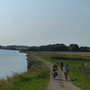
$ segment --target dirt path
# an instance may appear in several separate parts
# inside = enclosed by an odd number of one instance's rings
[[[36,57],[37,59],[45,63],[49,68],[51,73],[50,78],[50,82],[48,87],[47,90],[81,90],[81,89],[73,85],[70,80],[66,81],[64,78],[64,75],[62,71],[61,72],[59,68],[58,73],[58,75],[55,80],[53,79],[52,74],[52,64],[44,60],[39,57]]]

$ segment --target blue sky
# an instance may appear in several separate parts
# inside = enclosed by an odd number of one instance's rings
[[[72,43],[76,43],[81,46],[90,46],[90,39],[89,41],[90,35],[90,0],[0,0],[0,44],[3,45],[14,45],[12,44],[19,45],[30,45],[28,46],[37,45],[43,45],[57,43],[63,43],[67,45],[71,44]]]

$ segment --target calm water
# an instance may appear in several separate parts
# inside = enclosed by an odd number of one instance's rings
[[[27,66],[26,55],[22,53],[17,52],[19,51],[4,50],[0,50],[0,79],[6,78],[6,76],[11,76],[15,73],[19,73],[24,72],[27,70]]]

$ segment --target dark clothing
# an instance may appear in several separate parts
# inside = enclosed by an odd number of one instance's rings
[[[61,62],[61,67],[63,67],[63,62]]]
[[[60,65],[61,70],[63,71],[63,62],[61,62]]]

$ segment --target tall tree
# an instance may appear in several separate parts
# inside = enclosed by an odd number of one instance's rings
[[[79,51],[79,46],[76,44],[70,44],[69,46],[69,50],[72,51]]]

